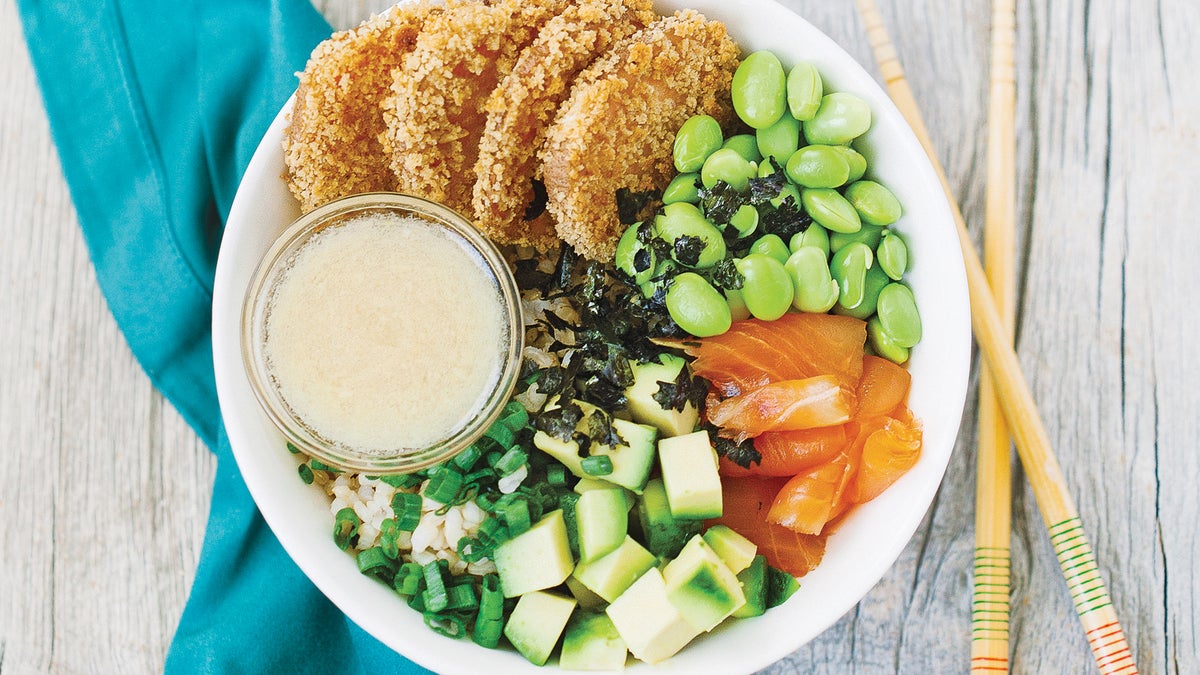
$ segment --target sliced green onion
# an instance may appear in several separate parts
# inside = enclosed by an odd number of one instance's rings
[[[408,562],[401,565],[393,578],[393,587],[400,595],[412,596],[418,594],[423,576],[421,566],[415,563]]]
[[[503,627],[503,621],[500,619],[483,619],[481,618],[476,621],[472,637],[474,642],[483,647],[491,649],[498,646]]]
[[[503,506],[502,516],[507,526],[509,534],[514,537],[531,528],[531,519],[528,502],[524,500],[515,500]]]
[[[425,606],[425,596],[423,592],[414,592],[408,599],[407,603],[410,608],[418,612],[424,613],[426,611]]]
[[[505,405],[502,411],[501,418],[507,426],[515,432],[527,425],[529,420],[529,414],[524,405],[517,401],[511,401]]]
[[[453,638],[458,638],[463,636],[466,632],[465,622],[460,618],[451,614],[440,613],[431,611],[425,611],[424,616],[425,624],[434,631],[442,635]]]
[[[316,459],[310,459],[310,463],[313,470],[318,470],[327,471],[333,473],[342,473],[342,470],[325,464]]]
[[[293,454],[300,454],[300,450],[293,444],[290,441],[286,443],[286,447],[289,452]]]
[[[341,550],[347,550],[350,546],[354,537],[357,535],[358,529],[361,522],[358,517],[353,508],[347,507],[338,511],[335,515],[335,521],[333,534],[335,542]]]
[[[412,532],[419,523],[421,518],[423,501],[421,496],[414,493],[398,492],[393,495],[391,503],[398,529],[402,531]]]
[[[310,485],[314,482],[314,474],[307,463],[298,465],[298,473],[301,479],[305,484]]]
[[[442,575],[442,571],[437,560],[423,566],[422,571],[426,589],[422,592],[425,609],[430,612],[440,612],[448,608],[449,599]]]
[[[424,491],[424,496],[442,504],[449,504],[453,502],[463,484],[463,475],[453,468],[444,464],[429,480]]]
[[[498,620],[502,617],[504,599],[497,574],[491,573],[482,577],[481,596],[479,604],[479,617],[484,620]]]
[[[474,466],[478,460],[482,458],[483,452],[473,444],[469,446],[453,459],[455,465],[464,472],[469,472]]]
[[[581,467],[584,472],[590,476],[599,476],[610,475],[613,471],[613,466],[611,458],[605,455],[596,455],[585,458],[581,461]]]
[[[501,423],[494,424],[485,432],[484,437],[492,439],[499,445],[506,448],[512,445],[515,440],[515,435],[512,429]]]
[[[392,569],[392,562],[381,548],[374,547],[359,552],[356,557],[356,561],[360,572],[366,575],[374,576],[382,580],[390,576],[394,577]]]
[[[377,477],[379,480],[395,488],[410,488],[419,484],[422,480],[419,476],[412,474],[396,474],[392,475],[385,475]]]
[[[448,602],[447,609],[452,610],[472,610],[478,608],[478,600],[475,593],[473,585],[467,577],[467,583],[461,583],[448,587],[447,591],[448,597]]]
[[[513,446],[505,453],[501,457],[494,466],[495,470],[501,475],[506,476],[516,471],[527,462],[528,456],[519,446]]]
[[[566,468],[560,464],[552,464],[546,468],[546,481],[551,485],[562,486],[566,484]]]
[[[379,547],[388,558],[395,560],[399,555],[400,550],[398,538],[400,531],[395,518],[389,518],[382,521],[380,526]]]

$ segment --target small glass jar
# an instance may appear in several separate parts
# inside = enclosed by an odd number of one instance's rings
[[[512,393],[519,374],[524,330],[519,291],[508,265],[498,249],[465,218],[445,206],[415,197],[393,193],[370,193],[339,199],[301,216],[280,235],[265,254],[253,276],[243,305],[241,339],[243,359],[250,384],[265,413],[295,448],[331,466],[376,475],[412,472],[446,460],[465,449],[495,422]],[[495,343],[496,363],[472,410],[464,410],[458,422],[439,433],[442,427],[434,427],[438,440],[415,447],[357,447],[318,429],[286,397],[270,355],[268,322],[280,283],[300,283],[286,280],[303,249],[319,233],[378,216],[387,228],[392,216],[411,227],[429,226],[459,246],[474,261],[494,292],[499,308],[501,333]],[[373,321],[365,321],[360,325],[339,326],[339,331],[371,330]],[[476,358],[478,354],[447,354],[447,358]],[[428,391],[429,401],[439,401],[439,391]],[[421,223],[411,224],[407,217],[417,218]],[[438,415],[452,414],[443,408]]]

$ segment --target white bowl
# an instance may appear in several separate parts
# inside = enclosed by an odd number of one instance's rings
[[[957,435],[967,384],[970,350],[969,314],[964,271],[957,237],[942,189],[924,153],[899,112],[868,73],[827,36],[790,11],[769,0],[663,0],[655,4],[663,14],[688,6],[724,23],[745,52],[770,48],[788,65],[802,59],[815,63],[830,90],[853,92],[868,101],[875,117],[871,131],[855,145],[868,157],[871,174],[898,194],[906,214],[897,226],[909,243],[913,268],[908,276],[923,317],[924,339],[912,352],[910,407],[924,423],[924,448],[918,464],[878,498],[858,508],[829,540],[823,563],[801,580],[801,588],[785,604],[757,618],[731,622],[698,639],[670,660],[653,668],[657,673],[754,672],[785,656],[824,631],[865,596],[897,558],[922,519],[940,483]],[[216,275],[213,303],[213,347],[218,395],[231,447],[249,489],[275,536],[308,577],[350,618],[387,645],[421,665],[441,673],[540,671],[512,650],[485,650],[470,642],[442,637],[425,628],[420,614],[413,611],[389,589],[358,572],[353,558],[332,544],[329,505],[322,492],[298,480],[295,460],[284,448],[283,438],[257,404],[241,363],[239,333],[241,304],[256,264],[278,234],[299,215],[297,205],[280,177],[285,172],[280,142],[289,103],[271,125],[251,161],[236,196],[224,234]],[[647,673],[651,668],[639,663],[633,670]]]

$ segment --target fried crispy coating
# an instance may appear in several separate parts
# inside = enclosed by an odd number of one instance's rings
[[[558,108],[567,97],[575,77],[597,57],[613,45],[657,19],[649,0],[581,0],[547,22],[531,45],[522,51],[516,64],[491,95],[486,106],[488,116],[479,148],[473,197],[473,207],[476,223],[484,233],[500,243],[531,245],[544,251],[556,248],[559,242],[552,217],[545,211],[527,222],[523,216],[535,197],[532,179],[537,177],[537,154]]]
[[[392,94],[382,102],[387,129],[381,140],[400,191],[438,201],[469,216],[480,138],[487,118],[483,107],[498,83],[515,65],[519,54],[536,36],[543,24],[566,7],[569,0],[504,0],[487,5],[450,2],[443,12],[430,16],[413,49],[405,58],[403,67],[394,71]]]
[[[362,192],[395,189],[395,181],[378,138],[386,126],[378,103],[390,92],[393,77],[392,72],[412,49],[428,17],[441,11],[435,3],[421,1],[402,5],[369,19],[354,29],[337,33],[316,47],[299,79],[294,105],[283,142],[288,186],[306,212],[336,198]]]
[[[657,21],[614,48],[581,74],[551,127],[541,154],[549,210],[557,222],[557,234],[580,254],[604,262],[611,261],[623,227],[618,220],[615,193],[621,187],[635,192],[663,188],[673,175],[672,148],[675,132],[688,117],[702,113],[714,116],[725,125],[733,118],[728,91],[740,52],[721,23],[709,21],[695,11],[685,10]]]

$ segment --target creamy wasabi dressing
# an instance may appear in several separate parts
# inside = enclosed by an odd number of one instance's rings
[[[267,308],[264,354],[273,385],[295,415],[320,436],[356,452],[372,455],[425,448],[449,437],[479,411],[500,377],[506,343],[506,324],[501,295],[485,262],[460,236],[414,216],[370,213],[318,232],[299,249],[273,286]]]

